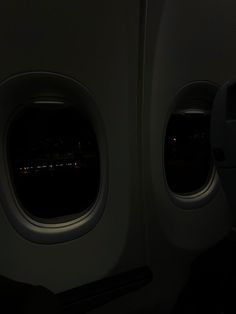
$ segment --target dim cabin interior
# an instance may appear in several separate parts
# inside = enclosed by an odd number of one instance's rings
[[[1,249],[0,270],[1,311],[23,313],[87,313],[168,314],[233,313],[235,309],[235,213],[234,186],[236,159],[234,151],[235,91],[235,57],[236,3],[232,0],[204,1],[180,0],[79,1],[69,2],[64,0],[36,1],[3,0],[0,5],[0,174],[0,245]]]

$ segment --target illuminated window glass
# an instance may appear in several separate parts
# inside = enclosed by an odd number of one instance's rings
[[[64,219],[72,216],[79,215],[90,209],[97,199],[100,183],[100,172],[99,151],[96,136],[92,126],[88,119],[71,104],[63,101],[53,106],[53,102],[41,101],[30,104],[23,108],[11,123],[8,134],[8,156],[13,188],[15,192],[17,199],[23,210],[35,219]]]

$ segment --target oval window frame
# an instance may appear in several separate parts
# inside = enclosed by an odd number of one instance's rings
[[[59,243],[72,240],[81,236],[93,229],[101,218],[106,204],[108,189],[108,162],[107,143],[104,124],[98,107],[91,92],[83,85],[73,78],[61,74],[50,72],[42,72],[33,72],[21,73],[10,77],[0,83],[0,102],[5,104],[0,107],[0,114],[2,121],[0,129],[0,136],[2,139],[0,159],[0,167],[3,177],[1,181],[1,194],[2,206],[10,222],[16,230],[19,233],[25,238],[33,242],[48,244]],[[86,100],[86,109],[84,104],[80,110],[84,110],[90,121],[96,135],[99,150],[100,168],[100,185],[96,200],[89,210],[81,216],[57,223],[41,222],[30,217],[20,205],[17,199],[12,183],[8,161],[7,146],[7,138],[9,126],[17,111],[19,111],[24,106],[15,101],[13,96],[9,96],[17,85],[17,94],[20,98],[20,89],[27,85],[27,81],[31,83],[37,91],[36,85],[40,82],[49,83],[56,87],[65,88],[66,91],[73,93],[73,97],[77,96]]]
[[[167,114],[164,126],[163,135],[162,151],[163,177],[166,190],[168,193],[171,200],[177,207],[188,210],[201,208],[211,201],[217,193],[219,189],[220,185],[219,179],[215,165],[213,165],[211,172],[208,177],[206,183],[200,188],[198,190],[191,193],[181,194],[175,192],[171,190],[167,181],[166,175],[165,164],[165,144],[166,132],[170,117],[176,109],[181,110],[198,109],[202,110],[206,110],[206,107],[201,107],[197,108],[194,106],[198,106],[200,101],[212,102],[218,90],[219,85],[213,82],[209,81],[193,81],[184,85],[176,94],[167,113]],[[194,102],[193,107],[188,107],[189,102]],[[209,109],[211,109],[211,104],[209,104]]]

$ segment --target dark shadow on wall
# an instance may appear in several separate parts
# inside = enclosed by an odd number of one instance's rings
[[[229,237],[227,237],[216,245],[205,252],[194,261],[191,268],[191,274],[189,279],[181,294],[178,299],[172,314],[201,314],[199,313],[224,314],[235,313],[236,308],[235,299],[235,291],[236,273],[235,269],[236,261],[236,242]]]

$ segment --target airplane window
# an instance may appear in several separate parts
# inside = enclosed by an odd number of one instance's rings
[[[96,201],[99,189],[100,181],[100,173],[99,150],[95,134],[91,125],[85,116],[77,110],[77,108],[71,104],[64,101],[53,107],[50,102],[45,101],[41,104],[36,102],[28,105],[20,111],[11,124],[8,133],[8,155],[10,172],[12,179],[13,186],[18,202],[29,215],[36,219],[55,219],[66,218],[83,213],[90,208]]]
[[[203,188],[210,178],[213,170],[213,161],[211,153],[209,134],[210,124],[210,111],[199,110],[192,108],[193,109],[177,110],[170,117],[166,131],[165,146],[165,167],[166,179],[170,189],[174,192],[180,194],[187,194],[195,192]]]

